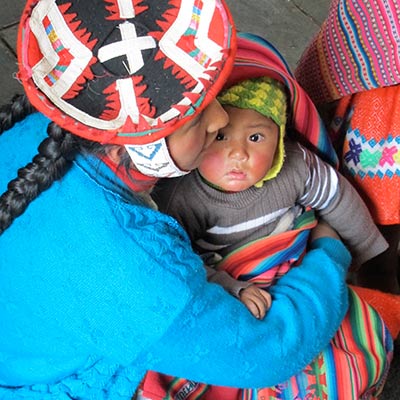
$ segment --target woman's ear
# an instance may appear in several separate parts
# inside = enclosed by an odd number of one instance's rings
[[[136,166],[135,166],[130,157],[124,146],[116,145],[109,145],[107,146],[106,147],[106,155],[114,164],[118,166],[122,166],[127,170],[128,170],[132,169],[137,170]]]
[[[116,145],[114,146],[107,146],[106,154],[112,161],[118,165],[119,165],[122,157],[125,153],[126,151],[123,146]]]

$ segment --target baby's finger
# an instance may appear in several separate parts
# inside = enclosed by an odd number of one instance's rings
[[[269,292],[268,292],[264,290],[260,289],[260,294],[263,298],[266,303],[266,310],[268,310],[271,306],[272,302],[272,298]]]
[[[262,317],[260,317],[260,312],[259,308],[255,302],[254,300],[249,299],[245,299],[244,301],[243,299],[243,303],[248,309],[254,317],[258,319]]]
[[[260,319],[263,319],[265,316],[267,309],[267,304],[264,299],[263,296],[259,296],[254,299],[254,302],[258,310],[258,315],[260,315],[256,318]]]

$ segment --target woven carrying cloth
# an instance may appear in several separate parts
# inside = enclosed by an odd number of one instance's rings
[[[217,399],[230,400],[255,400],[276,399],[289,400],[312,399],[347,400],[372,399],[380,393],[387,375],[393,349],[389,332],[379,314],[356,293],[350,290],[350,307],[343,322],[328,346],[312,362],[296,375],[287,381],[273,387],[256,389],[239,389],[209,385],[149,371],[141,385],[144,397],[154,400],[213,400]],[[218,267],[228,272],[236,279],[248,280],[261,287],[267,288],[288,271],[301,257],[305,251],[309,232],[316,223],[313,211],[307,211],[298,218],[293,230],[270,236],[253,242],[238,249],[223,259]],[[268,362],[268,355],[266,355],[266,366]]]
[[[141,385],[144,397],[154,400],[213,400],[217,399],[230,400],[263,400],[267,399],[296,400],[304,399],[337,400],[348,400],[371,399],[377,398],[382,389],[386,379],[393,352],[393,346],[389,332],[379,314],[362,299],[357,293],[350,290],[350,307],[340,327],[327,347],[304,369],[287,381],[272,387],[256,389],[242,389],[214,386],[160,374],[149,371]],[[257,267],[251,273],[253,281],[257,281]],[[291,236],[290,241],[303,232],[301,227],[295,235]],[[262,286],[266,286],[265,276],[259,279]],[[286,241],[289,237],[284,239],[278,238],[286,232],[273,240]],[[268,355],[266,355],[266,369],[268,364]]]
[[[225,257],[217,267],[227,272],[234,278],[243,281],[249,281],[263,288],[269,288],[275,281],[288,272],[291,267],[300,260],[305,253],[305,251],[310,230],[316,226],[317,222],[313,211],[309,210],[300,215],[295,221],[292,230],[276,235],[269,236],[256,240],[241,247]]]
[[[227,83],[227,87],[247,79],[265,76],[278,80],[285,85],[288,95],[288,117],[287,126],[295,129],[305,141],[307,146],[318,153],[324,160],[333,164],[337,163],[337,157],[329,138],[325,127],[313,103],[308,95],[295,79],[289,67],[277,49],[269,42],[258,36],[246,33],[239,33],[237,39],[238,46],[235,61],[234,68]]]
[[[229,400],[303,400],[307,399],[330,400],[367,400],[377,399],[382,390],[388,373],[390,361],[393,355],[393,346],[389,333],[380,316],[367,302],[354,291],[349,289],[350,307],[339,329],[325,350],[318,355],[305,369],[290,379],[274,387],[255,389],[239,389],[208,385],[156,373],[152,371],[148,372],[142,386],[144,396],[152,400],[214,400],[218,399]],[[268,368],[268,354],[265,355],[266,368]]]
[[[236,46],[235,32],[230,14],[223,0],[204,1],[198,0],[97,0],[84,1],[69,0],[29,0],[22,15],[18,39],[19,77],[30,100],[36,108],[64,128],[82,137],[104,143],[127,144],[140,144],[152,142],[164,137],[185,123],[214,99],[230,72]]]
[[[400,83],[400,5],[398,1],[374,0],[367,1],[349,0],[332,0],[328,15],[320,30],[302,56],[296,71],[296,77],[316,104],[320,104],[338,99],[347,95],[374,88],[394,85]]]

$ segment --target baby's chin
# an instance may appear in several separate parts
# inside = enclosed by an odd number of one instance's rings
[[[248,189],[253,186],[254,186],[254,183],[250,182],[240,181],[230,181],[228,182],[222,182],[221,185],[218,185],[223,191],[233,193],[240,192]]]

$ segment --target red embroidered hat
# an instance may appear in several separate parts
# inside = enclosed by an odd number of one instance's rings
[[[224,84],[231,70],[236,48],[236,37],[231,15],[223,0],[28,0],[21,19],[18,42],[19,77],[32,104],[40,111],[68,131],[90,140],[124,145],[149,143],[166,136],[185,123],[210,103]]]

